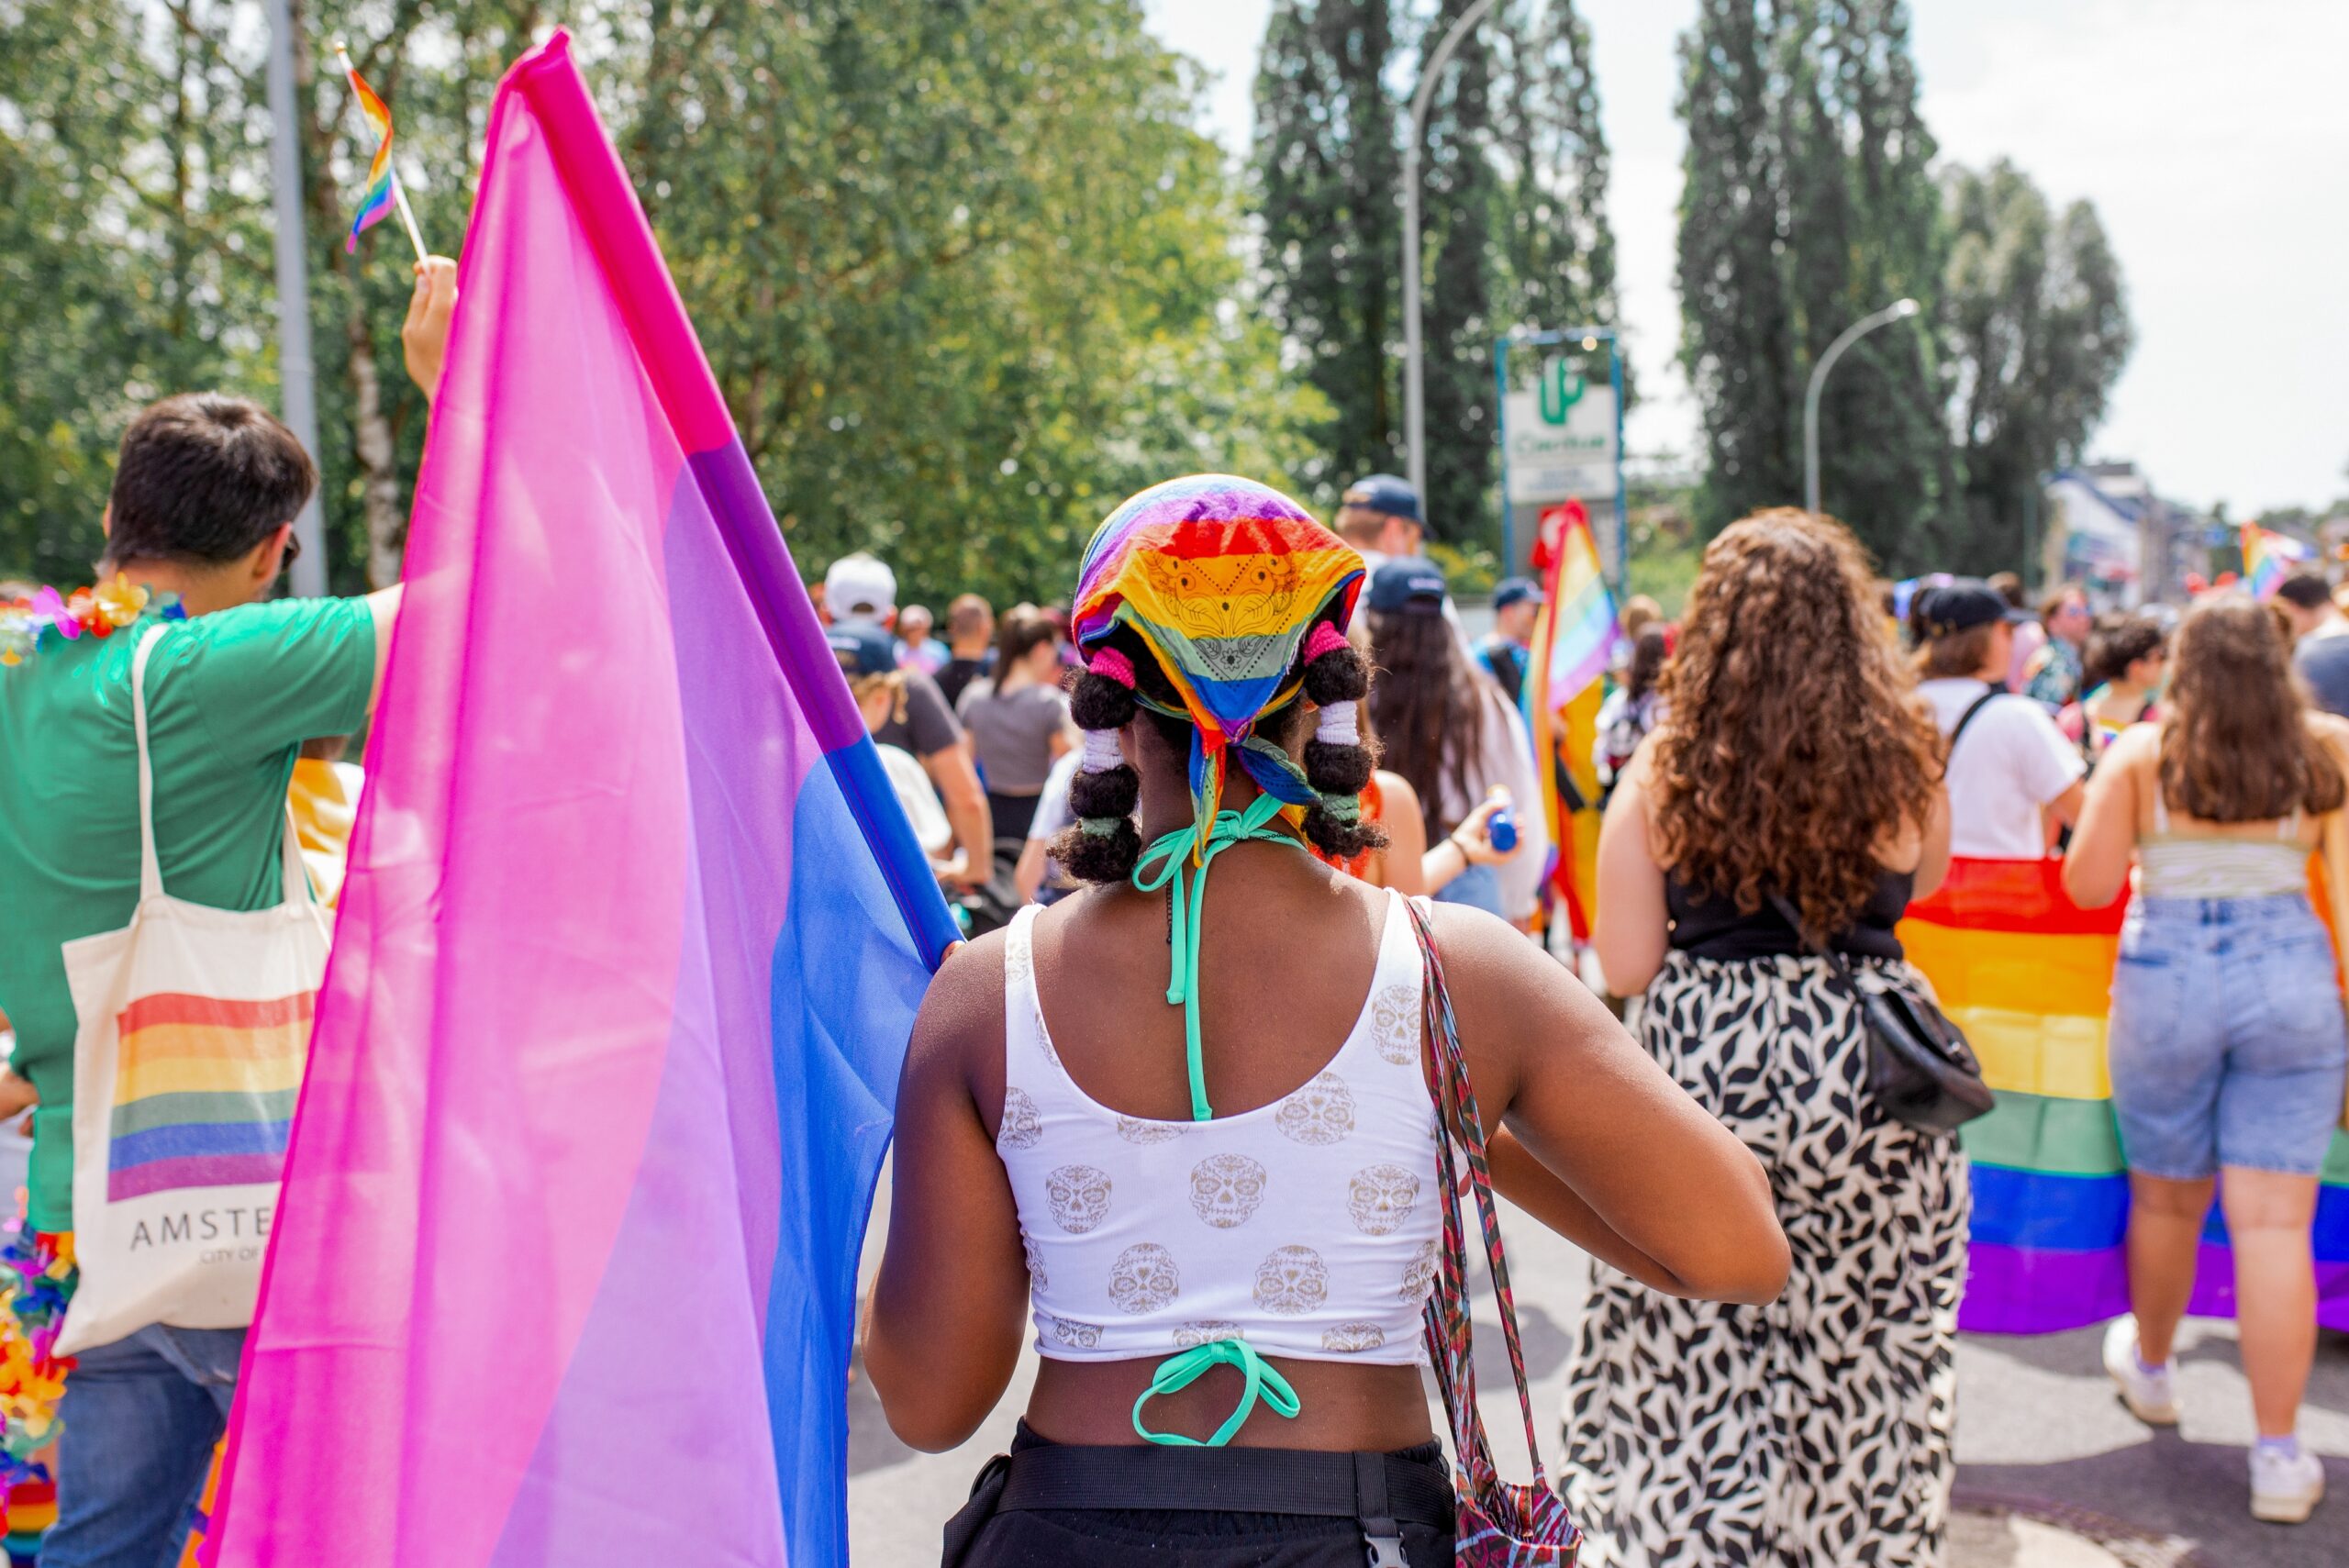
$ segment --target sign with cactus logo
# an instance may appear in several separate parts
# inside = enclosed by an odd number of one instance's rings
[[[1543,361],[1531,386],[1508,392],[1505,411],[1507,496],[1513,505],[1540,506],[1578,497],[1586,503],[1614,498],[1619,481],[1616,395],[1607,381],[1591,379],[1562,355],[1552,355]]]

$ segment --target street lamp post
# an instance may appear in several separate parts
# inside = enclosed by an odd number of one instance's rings
[[[1420,233],[1420,168],[1424,129],[1433,90],[1447,62],[1464,39],[1492,8],[1497,0],[1476,0],[1447,31],[1427,61],[1412,100],[1409,130],[1404,155],[1403,302],[1406,345],[1406,428],[1409,482],[1420,498],[1423,515],[1427,506],[1422,357]]]
[[[273,126],[273,192],[274,220],[274,257],[283,411],[285,424],[314,461],[318,451],[305,249],[293,17],[288,0],[269,0],[266,88]],[[296,595],[317,596],[328,591],[321,502],[315,490],[293,521],[302,550],[292,568],[292,587]]]
[[[1809,380],[1804,414],[1805,507],[1815,515],[1820,508],[1820,462],[1818,419],[1820,398],[1828,373],[1846,350],[1866,333],[1889,323],[1917,315],[1921,307],[1914,298],[1904,298],[1855,322],[1836,338],[1813,368]]]

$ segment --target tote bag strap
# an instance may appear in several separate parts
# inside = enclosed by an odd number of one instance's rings
[[[140,898],[142,903],[164,894],[153,816],[154,786],[145,684],[149,662],[158,641],[169,630],[166,623],[158,623],[142,633],[132,661],[131,683],[138,770],[141,861]],[[282,827],[282,903],[290,909],[306,910],[314,902],[306,866],[301,858],[297,830],[289,805]]]
[[[1430,1089],[1436,1106],[1444,1240],[1436,1291],[1426,1307],[1428,1350],[1447,1408],[1465,1490],[1475,1496],[1491,1489],[1497,1480],[1475,1390],[1465,1226],[1460,1197],[1462,1185],[1472,1191],[1520,1410],[1536,1486],[1549,1490],[1514,1307],[1514,1299],[1489,1173],[1483,1130],[1424,899],[1407,903],[1422,955]]]
[[[165,634],[166,626],[159,621],[142,633],[132,662],[131,684],[137,754],[140,840],[140,899],[142,903],[161,896],[163,890],[153,819],[153,782],[145,684],[149,662],[159,639]]]

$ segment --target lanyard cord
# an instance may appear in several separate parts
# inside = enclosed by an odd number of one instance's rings
[[[1141,853],[1131,878],[1133,886],[1148,894],[1168,887],[1171,906],[1169,1005],[1182,1005],[1186,1013],[1186,1052],[1194,1120],[1206,1121],[1212,1118],[1205,1087],[1198,1006],[1198,924],[1208,875],[1216,856],[1234,844],[1253,840],[1303,849],[1297,839],[1266,826],[1284,804],[1271,794],[1264,794],[1242,811],[1219,811],[1203,835],[1197,823],[1162,836]],[[1187,890],[1180,873],[1196,849],[1197,866]]]
[[[1152,1444],[1218,1448],[1225,1446],[1243,1424],[1260,1397],[1268,1408],[1286,1419],[1297,1416],[1301,1404],[1291,1385],[1245,1340],[1221,1340],[1204,1344],[1165,1360],[1154,1370],[1150,1385],[1135,1403],[1132,1418],[1135,1432]],[[1230,1364],[1241,1370],[1246,1381],[1235,1411],[1204,1441],[1177,1433],[1156,1433],[1142,1426],[1141,1409],[1150,1398],[1180,1391],[1217,1364]]]

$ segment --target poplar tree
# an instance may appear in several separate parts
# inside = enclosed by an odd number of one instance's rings
[[[1570,327],[1615,319],[1614,244],[1604,207],[1608,161],[1586,30],[1570,0],[1516,0],[1497,8],[1462,42],[1433,88],[1422,153],[1422,293],[1430,515],[1441,538],[1487,546],[1496,537],[1494,339],[1514,327]],[[1257,82],[1254,172],[1268,305],[1305,376],[1329,398],[1335,413],[1317,433],[1326,499],[1359,473],[1404,467],[1399,257],[1401,153],[1412,91],[1436,42],[1466,8],[1467,0],[1442,0],[1423,13],[1402,0],[1275,0]]]
[[[1326,398],[1330,413],[1312,432],[1317,453],[1306,471],[1326,500],[1360,473],[1403,467],[1398,277],[1400,148],[1398,110],[1386,79],[1397,50],[1390,0],[1275,0],[1267,26],[1254,91],[1253,179],[1263,244],[1266,306],[1309,383]]]
[[[1683,303],[1682,358],[1700,408],[1708,471],[1699,512],[1710,530],[1758,507],[1801,503],[1803,392],[1812,365],[1846,326],[1904,295],[1919,300],[1921,317],[1871,333],[1840,361],[1824,395],[1820,420],[1822,506],[1846,521],[1890,571],[1939,563],[1959,525],[1957,469],[1944,424],[1936,348],[1945,245],[1931,161],[1936,148],[1921,119],[1902,0],[1701,0],[1697,25],[1684,39],[1681,109],[1688,128],[1677,269]]]
[[[1954,167],[1944,176],[1946,214],[1953,240],[1945,284],[1954,421],[1964,450],[1966,526],[1952,568],[1978,573],[2014,568],[2036,576],[2027,528],[2043,474],[2079,457],[2133,343],[2121,270],[2093,206],[2079,200],[2058,214],[2027,175],[2002,159],[1982,173]]]

